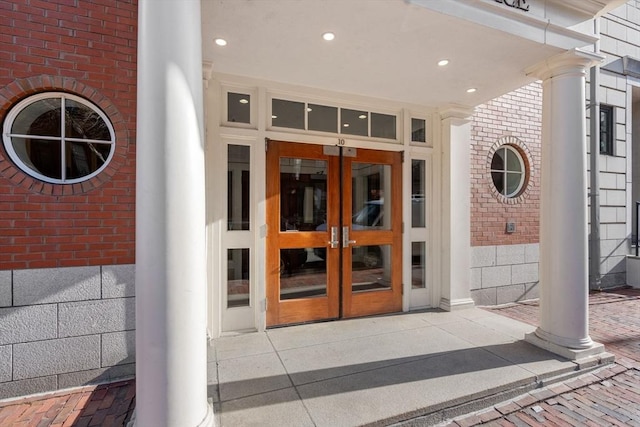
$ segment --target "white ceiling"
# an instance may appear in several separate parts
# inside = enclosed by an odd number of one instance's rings
[[[517,36],[432,11],[401,0],[202,0],[203,60],[212,62],[214,72],[231,74],[436,107],[452,103],[471,106],[479,104],[530,82],[523,70],[560,51],[554,47],[533,42]],[[321,36],[326,31],[334,32],[337,38],[331,42],[324,41]],[[229,45],[221,47],[214,43],[216,37],[227,39]],[[447,67],[437,67],[437,61],[444,58],[451,60]],[[477,87],[477,93],[465,93],[468,87]]]

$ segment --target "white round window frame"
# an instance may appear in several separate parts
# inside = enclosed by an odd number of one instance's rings
[[[520,180],[516,189],[512,192],[508,194],[504,194],[501,192],[499,192],[503,197],[508,198],[512,198],[517,197],[520,193],[522,189],[525,184],[527,176],[527,172],[525,163],[519,151],[514,147],[509,144],[504,144],[497,149],[493,154],[492,159],[496,156],[497,152],[501,150],[506,150],[510,151],[515,154],[518,161],[520,165],[520,172],[516,171],[512,171],[507,168],[505,159],[505,166],[504,170],[497,170],[491,169],[492,176],[491,178],[495,188],[495,183],[493,180],[493,173],[498,172],[502,173],[504,175],[505,179],[504,185],[506,190],[507,184],[507,177],[509,173],[519,173],[520,177]]]
[[[530,151],[526,144],[517,137],[509,135],[499,138],[490,148],[487,158],[487,164],[488,176],[487,183],[492,193],[501,203],[510,204],[516,204],[524,202],[528,195],[531,187],[531,183],[534,173],[532,158]],[[523,163],[524,178],[517,192],[511,197],[507,197],[500,193],[495,186],[493,180],[491,173],[492,169],[491,166],[492,160],[496,152],[505,145],[517,152],[519,160]]]
[[[75,184],[87,181],[98,175],[110,164],[115,152],[115,132],[111,122],[104,112],[93,103],[82,97],[64,92],[44,92],[30,96],[22,100],[12,107],[9,111],[3,126],[3,142],[5,150],[11,159],[21,171],[33,178],[48,183],[62,185]],[[107,126],[110,136],[110,141],[100,141],[101,144],[108,144],[112,146],[109,155],[101,167],[89,174],[78,178],[68,179],[57,179],[45,176],[32,169],[22,161],[15,151],[13,147],[11,128],[17,115],[30,105],[38,101],[50,98],[63,98],[75,101],[89,108],[93,111],[97,113]],[[64,143],[67,138],[62,134],[60,138],[55,140]]]

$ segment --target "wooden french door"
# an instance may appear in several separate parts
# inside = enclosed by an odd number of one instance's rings
[[[267,326],[360,316],[400,311],[402,307],[402,244],[401,153],[273,141],[269,141],[267,153],[267,202],[267,252],[266,256],[267,276]]]

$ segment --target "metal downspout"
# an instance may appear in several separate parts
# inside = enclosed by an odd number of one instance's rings
[[[590,201],[590,222],[589,245],[589,290],[601,290],[601,272],[600,268],[601,262],[600,239],[600,216],[599,174],[600,168],[599,164],[600,150],[600,110],[599,105],[600,65],[594,65],[590,70],[590,98],[589,102],[590,114],[590,191],[589,195]],[[594,33],[599,36],[600,32],[599,18],[594,18]],[[594,43],[594,52],[599,53],[600,49],[599,40]]]

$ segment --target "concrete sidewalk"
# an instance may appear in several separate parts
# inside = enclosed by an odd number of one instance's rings
[[[386,425],[425,415],[430,422],[438,422],[491,405],[550,383],[579,374],[578,365],[522,341],[524,334],[534,330],[533,326],[484,310],[476,308],[453,312],[430,311],[303,325],[217,339],[210,357],[211,393],[220,426],[331,426]]]
[[[608,425],[640,426],[640,289],[619,289],[607,292],[590,294],[590,334],[592,338],[604,344],[608,350],[616,355],[616,363],[588,374],[525,394],[469,415],[457,418],[443,425],[454,427],[466,427],[479,425],[496,426],[592,426],[596,427]],[[495,312],[533,324],[537,323],[538,309],[537,300],[532,302],[490,309]],[[418,418],[405,423],[404,426],[423,426],[422,420]]]
[[[521,425],[507,419],[533,407],[532,397],[548,408],[552,416],[553,399],[564,395],[570,385],[576,393],[590,390],[589,381],[632,383],[634,368],[621,356],[621,362],[578,377],[575,364],[533,347],[521,340],[537,323],[538,305],[530,303],[492,309],[474,309],[451,313],[431,311],[297,326],[217,339],[209,356],[209,395],[214,399],[218,425],[227,426],[261,425],[330,425],[385,424],[429,425],[453,419],[458,426],[474,425],[486,421],[495,425]],[[0,402],[0,426],[123,425],[135,404],[135,381],[128,381],[100,386],[91,386],[50,395]],[[630,290],[590,295],[591,336],[619,355],[639,355],[640,291]],[[489,407],[484,412],[462,418],[456,416]],[[517,395],[527,400],[509,400]],[[559,381],[545,388],[553,380]]]

